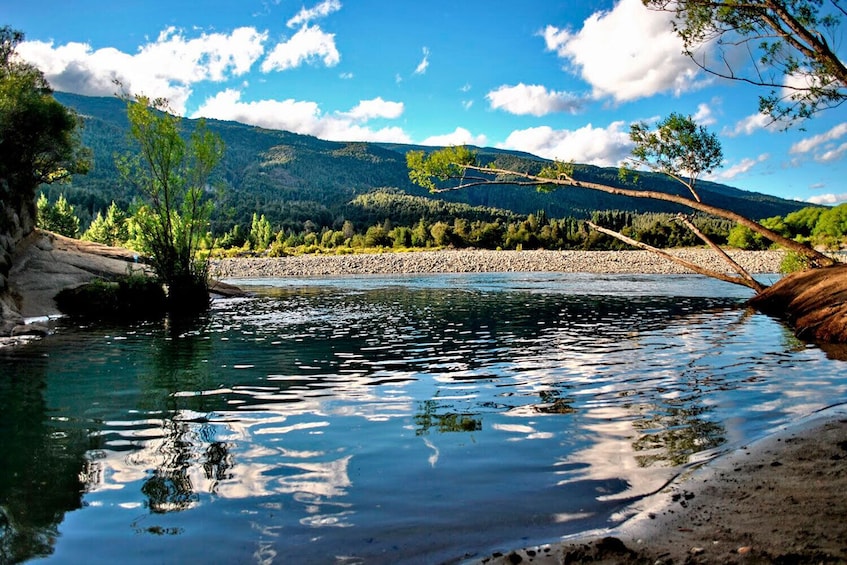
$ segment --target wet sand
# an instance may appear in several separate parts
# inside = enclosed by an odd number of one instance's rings
[[[842,405],[822,412],[718,458],[681,476],[666,488],[642,501],[633,509],[637,514],[619,527],[608,531],[594,532],[548,545],[500,552],[476,561],[484,565],[526,563],[543,564],[586,563],[658,564],[807,563],[847,563],[847,406]]]

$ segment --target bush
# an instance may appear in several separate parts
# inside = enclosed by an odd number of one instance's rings
[[[780,273],[787,274],[803,271],[809,269],[809,261],[807,257],[795,252],[788,252],[785,256],[780,265]]]
[[[76,288],[63,290],[56,296],[58,309],[67,315],[89,319],[154,319],[162,316],[166,310],[167,298],[163,287],[156,279],[143,275],[127,275],[114,281],[96,280]]]

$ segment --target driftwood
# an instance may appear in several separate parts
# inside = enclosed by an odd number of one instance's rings
[[[787,276],[769,288],[758,294],[749,301],[749,305],[760,311],[783,319],[792,326],[797,336],[806,339],[837,343],[847,343],[847,264],[808,270]]]

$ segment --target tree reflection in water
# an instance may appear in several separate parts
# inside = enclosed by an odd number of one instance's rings
[[[642,434],[633,442],[635,458],[640,466],[647,467],[659,464],[677,466],[687,464],[691,456],[700,452],[718,447],[725,442],[725,429],[723,425],[701,418],[710,411],[701,405],[682,405],[667,407],[664,413],[655,412],[650,417],[633,421],[633,428]]]
[[[82,488],[80,474],[84,452],[96,446],[97,440],[89,437],[88,430],[74,425],[57,427],[51,419],[45,400],[45,358],[39,355],[24,358],[16,356],[15,351],[3,351],[0,362],[0,430],[4,445],[0,449],[0,563],[15,563],[37,556],[45,556],[53,553],[59,525],[67,512],[80,508]]]
[[[424,436],[429,434],[430,429],[434,428],[438,433],[459,432],[472,432],[482,430],[482,420],[476,414],[449,412],[438,413],[442,410],[450,410],[452,405],[432,399],[419,403],[418,411],[413,419],[417,427],[415,431],[417,436]]]

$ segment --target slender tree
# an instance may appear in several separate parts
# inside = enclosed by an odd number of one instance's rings
[[[847,67],[837,52],[843,40],[841,22],[847,11],[841,0],[641,0],[648,8],[672,13],[674,29],[683,41],[685,53],[702,69],[717,76],[767,88],[769,92],[759,98],[760,112],[789,124],[807,118],[819,111],[841,105],[847,98]]]
[[[207,261],[198,257],[199,246],[208,229],[211,203],[203,197],[209,177],[223,154],[223,144],[219,137],[208,130],[203,121],[199,121],[187,141],[181,135],[179,118],[168,112],[167,100],[139,97],[128,101],[127,112],[130,124],[130,134],[138,148],[137,153],[118,158],[118,166],[124,178],[145,196],[145,202],[133,218],[140,226],[141,243],[157,275],[167,287],[171,312],[190,313],[206,309],[208,305]]]

